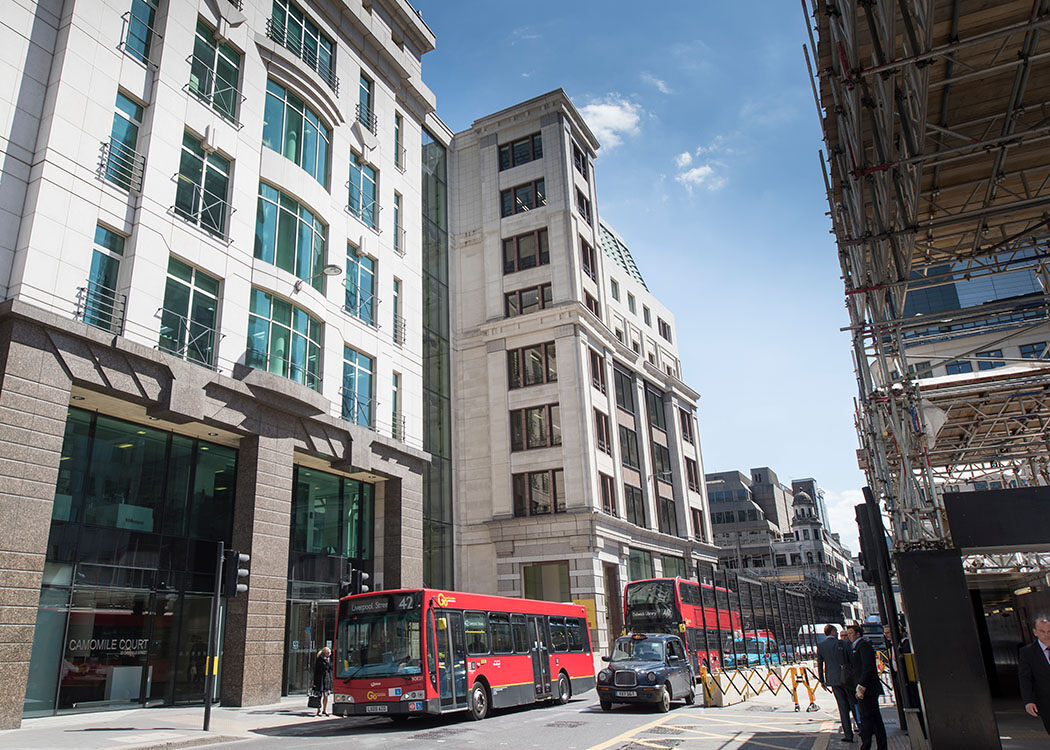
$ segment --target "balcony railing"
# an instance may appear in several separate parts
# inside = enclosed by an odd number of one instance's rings
[[[392,413],[391,437],[404,443],[406,436],[406,421],[404,415],[399,412]]]
[[[405,147],[400,144],[395,144],[394,164],[399,171],[403,173],[406,171],[406,166],[407,152]]]
[[[401,257],[404,257],[406,253],[406,231],[404,227],[398,226],[395,227],[394,240],[394,250],[397,255]]]
[[[322,379],[320,374],[306,366],[290,360],[284,356],[272,355],[267,352],[249,347],[246,351],[245,362],[247,366],[263,370],[288,379],[306,386],[320,393],[322,386]]]
[[[345,383],[340,392],[342,407],[342,419],[353,424],[369,429],[374,429],[373,415],[374,411],[374,400],[363,396],[356,391],[351,384]]]
[[[323,60],[318,57],[317,51],[303,44],[301,38],[288,34],[285,25],[277,19],[271,17],[267,19],[266,30],[267,36],[274,41],[287,49],[312,69],[338,94],[339,84],[339,79],[335,74],[333,60]]]
[[[127,296],[88,278],[84,286],[77,288],[74,318],[102,330],[119,335],[123,333]]]
[[[240,106],[246,97],[241,94],[235,84],[230,84],[218,79],[210,61],[191,55],[186,58],[190,66],[190,79],[186,86],[186,90],[210,106],[223,117],[239,128],[241,124],[237,118]]]
[[[377,327],[376,318],[376,308],[379,302],[373,294],[362,293],[359,287],[351,281],[346,281],[346,292],[344,306],[345,311],[370,326]]]
[[[122,15],[123,27],[119,49],[127,55],[150,67],[158,67],[153,57],[156,48],[162,40],[162,36],[155,31],[148,20],[135,15],[132,11],[127,11]]]
[[[360,102],[356,104],[355,116],[358,122],[359,122],[374,135],[377,133],[378,122],[377,117],[373,108],[363,105]]]
[[[161,321],[158,349],[181,358],[214,370],[215,346],[221,337],[216,328],[191,320],[179,313],[163,307],[157,311]]]
[[[226,0],[236,8],[241,11],[243,11],[243,0]]]
[[[137,193],[141,192],[144,170],[144,157],[128,146],[115,138],[100,143],[100,158],[98,172],[100,177],[130,193]]]
[[[174,213],[199,226],[206,231],[228,242],[227,229],[228,221],[236,209],[228,204],[225,196],[220,196],[206,189],[183,175],[176,173],[173,178],[177,185],[175,205],[170,208]]]
[[[346,210],[365,224],[370,228],[378,232],[378,217],[381,207],[376,199],[365,199],[358,188],[348,181],[346,185],[349,192],[349,198]]]
[[[403,346],[405,341],[406,323],[403,316],[395,313],[393,320],[393,341],[399,346]]]

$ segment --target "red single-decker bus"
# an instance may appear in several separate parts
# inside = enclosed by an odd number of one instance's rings
[[[551,700],[563,703],[595,686],[594,665],[584,607],[578,605],[427,589],[404,589],[353,595],[340,600],[335,641],[333,712],[338,715],[377,715],[399,720],[415,715],[467,711],[475,719],[483,719],[490,710]]]

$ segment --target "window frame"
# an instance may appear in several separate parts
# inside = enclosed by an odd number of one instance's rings
[[[516,317],[549,308],[553,303],[552,298],[552,283],[544,283],[511,291],[504,294],[504,318]],[[538,306],[535,310],[523,311],[522,302],[522,295],[536,291],[538,299]],[[514,305],[510,304],[514,299]]]
[[[612,456],[612,446],[609,416],[597,409],[594,409],[594,413],[596,437],[596,442],[598,450]]]
[[[545,181],[543,177],[535,180],[517,185],[500,191],[500,210],[501,218],[506,218],[517,214],[524,213],[546,206],[547,202],[545,188]],[[530,205],[526,205],[518,199],[520,190],[531,190],[529,198]]]
[[[530,517],[552,515],[566,512],[566,499],[563,468],[558,467],[550,469],[516,473],[512,474],[511,488],[512,494],[511,501],[513,517]],[[539,478],[545,476],[549,486],[550,503],[550,510],[537,510],[537,503],[533,498],[533,477]]]
[[[560,403],[555,402],[511,410],[509,414],[510,430],[510,449],[512,453],[556,447],[562,445],[560,414]],[[542,442],[534,441],[530,431],[530,426],[542,425]]]
[[[557,382],[557,363],[556,346],[554,340],[510,350],[507,351],[508,365],[508,389],[511,390],[549,383]],[[531,383],[526,373],[530,372],[528,355],[533,350],[537,351],[542,372],[542,379]],[[515,380],[515,367],[519,377]]]
[[[620,446],[621,464],[628,468],[640,471],[641,469],[637,432],[624,425],[620,424],[618,428]]]
[[[330,162],[332,150],[331,138],[332,130],[319,114],[308,105],[303,98],[284,85],[268,78],[265,92],[263,146],[279,154],[301,168],[326,190],[330,188]],[[289,138],[289,123],[290,112],[297,116],[300,124],[299,135],[294,152],[290,156]],[[315,142],[312,149],[306,149],[308,126],[313,128]],[[267,115],[276,116],[277,105],[281,107],[281,121],[276,125],[265,119]],[[307,160],[307,150],[313,150],[312,156]],[[279,136],[276,142],[270,142]]]
[[[543,158],[542,137],[540,131],[529,135],[497,146],[497,153],[498,171],[503,171]],[[528,156],[518,161],[516,147],[524,142],[528,148]]]
[[[503,265],[503,274],[505,275],[550,264],[550,252],[547,227],[542,227],[535,230],[505,238],[501,241]],[[521,251],[522,241],[530,238],[534,241],[533,262],[528,264],[523,264],[523,257]],[[513,248],[513,258],[508,262],[508,244]]]

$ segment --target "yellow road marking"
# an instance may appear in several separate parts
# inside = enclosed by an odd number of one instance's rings
[[[633,738],[635,735],[661,725],[671,720],[674,716],[672,713],[646,724],[623,733],[598,745],[592,746],[587,750],[603,750]]]

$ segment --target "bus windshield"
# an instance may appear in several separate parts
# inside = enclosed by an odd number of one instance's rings
[[[341,679],[368,678],[421,675],[421,600],[418,594],[392,595],[380,594],[375,596],[341,602],[336,639],[336,678]]]
[[[676,632],[677,624],[680,618],[676,601],[673,579],[635,582],[628,583],[626,590],[626,617],[628,629],[634,632]]]

